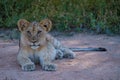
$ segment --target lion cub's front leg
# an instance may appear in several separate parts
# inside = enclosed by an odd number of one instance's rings
[[[40,63],[42,67],[43,70],[48,71],[55,71],[56,69],[56,64],[53,63],[53,60],[55,60],[56,52],[55,48],[53,47],[54,46],[48,43],[48,46],[47,46],[41,50],[40,49],[39,55],[40,59]]]
[[[20,50],[18,55],[17,58],[18,61],[22,68],[22,70],[27,71],[31,71],[35,70],[35,64],[31,61],[27,52],[27,51]]]

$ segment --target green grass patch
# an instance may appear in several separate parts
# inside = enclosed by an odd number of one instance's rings
[[[80,32],[84,30],[85,29],[93,31],[97,33],[116,34],[120,34],[120,0],[0,0],[0,28],[16,28],[17,24],[16,24],[19,19],[24,18],[30,21],[35,21],[33,20],[39,21],[45,18],[48,18],[52,20],[54,29],[58,30],[59,31],[70,31],[72,30]]]

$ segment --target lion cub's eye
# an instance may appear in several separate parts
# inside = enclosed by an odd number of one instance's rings
[[[43,31],[38,31],[37,34],[39,34]]]
[[[26,34],[31,35],[31,32],[29,31],[26,32],[28,33]]]

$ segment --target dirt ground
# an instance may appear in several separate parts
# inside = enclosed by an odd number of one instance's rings
[[[120,80],[120,36],[114,36],[98,35],[84,34],[82,33],[67,37],[63,36],[59,36],[55,37],[58,38],[63,44],[64,45],[68,47],[79,47],[83,48],[88,47],[104,47],[108,50],[105,52],[76,52],[76,58],[74,59],[65,59],[53,61],[58,65],[57,71],[49,72],[51,71],[43,71],[39,65],[36,65],[36,70],[31,72],[26,72],[22,71],[20,67],[17,62],[16,58],[18,50],[18,41],[9,41],[1,40],[0,38],[0,80]]]

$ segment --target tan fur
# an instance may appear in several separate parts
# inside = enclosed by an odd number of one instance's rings
[[[22,68],[22,70],[27,71],[31,71],[35,70],[35,63],[40,63],[40,66],[41,64],[43,70],[49,71],[53,71],[56,70],[56,66],[53,62],[53,60],[58,59],[65,58],[63,57],[68,58],[74,58],[75,56],[75,54],[69,49],[61,45],[61,43],[56,39],[47,33],[51,30],[52,26],[52,22],[48,19],[45,19],[39,22],[31,22],[31,23],[28,21],[24,19],[20,19],[18,22],[18,26],[20,33],[21,31],[20,45],[19,49],[19,53],[17,57],[17,59]]]

